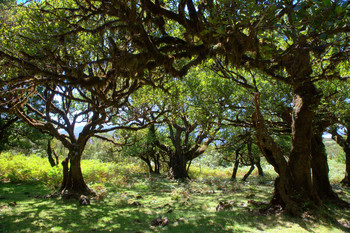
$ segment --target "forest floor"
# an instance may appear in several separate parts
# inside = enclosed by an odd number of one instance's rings
[[[124,185],[105,184],[93,185],[99,196],[99,200],[93,198],[90,205],[82,206],[75,200],[67,200],[47,195],[52,191],[48,187],[36,182],[24,183],[0,182],[0,232],[142,232],[266,232],[346,232],[350,230],[350,213],[350,209],[340,209],[334,206],[327,206],[329,210],[321,213],[319,219],[307,214],[302,218],[293,218],[284,214],[270,215],[261,214],[259,210],[271,197],[273,189],[273,177],[268,175],[264,177],[257,177],[255,173],[250,177],[248,182],[233,182],[225,178],[212,177],[192,180],[185,183],[170,180],[162,176],[139,173],[128,176]],[[334,190],[345,200],[350,202],[350,189],[334,184]],[[227,203],[225,210],[219,211],[215,210],[220,202]],[[151,226],[159,216],[163,222],[163,226]]]

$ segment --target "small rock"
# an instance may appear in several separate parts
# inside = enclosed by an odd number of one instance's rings
[[[184,222],[185,220],[185,218],[179,218],[175,220],[178,222]]]
[[[81,205],[89,205],[90,203],[90,202],[89,198],[84,195],[81,195],[79,199],[80,206]]]
[[[222,202],[221,200],[218,205],[216,207],[216,211],[220,211],[225,210],[232,209],[234,202],[232,201],[228,203],[224,201]]]
[[[157,226],[161,225],[163,220],[162,217],[157,217],[157,218],[152,220],[151,225],[152,226]]]
[[[15,202],[11,202],[7,205],[14,207],[18,204]]]
[[[135,223],[141,223],[141,220],[137,218],[137,219],[134,220]]]
[[[135,201],[130,204],[136,206],[141,207],[142,205],[140,202],[136,201]]]
[[[166,217],[165,216],[162,220],[162,221],[161,225],[164,226],[166,226],[169,222],[168,218]]]
[[[168,213],[172,213],[173,211],[173,209],[170,209],[166,212]]]

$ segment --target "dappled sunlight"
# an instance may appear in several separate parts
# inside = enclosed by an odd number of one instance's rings
[[[218,187],[220,182],[226,185],[226,189],[212,188],[213,183],[203,180],[194,180],[182,183],[158,176],[140,175],[136,179],[131,187],[124,186],[106,185],[105,188],[107,193],[104,198],[99,200],[93,199],[90,206],[82,206],[74,199],[67,200],[59,198],[43,198],[50,190],[41,185],[4,183],[0,184],[0,205],[4,206],[11,202],[16,201],[17,205],[7,209],[1,209],[1,232],[25,231],[48,232],[74,232],[79,231],[116,232],[209,232],[259,232],[263,231],[270,232],[286,231],[291,232],[303,232],[328,230],[334,232],[341,232],[341,228],[324,220],[315,221],[311,219],[306,219],[291,218],[285,215],[264,215],[259,213],[259,207],[249,200],[260,202],[266,202],[272,197],[273,185],[267,181],[262,186],[261,178],[252,177],[250,182],[229,182],[218,178],[211,182],[217,183],[214,187]],[[169,218],[169,224],[163,227],[151,227],[151,221],[160,216]],[[349,210],[345,211],[332,207],[338,219],[345,221],[346,216],[350,216]],[[217,212],[216,207],[220,201],[232,202],[231,208],[226,210]],[[343,192],[349,194],[349,190],[344,189]]]

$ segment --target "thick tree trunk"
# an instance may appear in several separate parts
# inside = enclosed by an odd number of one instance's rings
[[[293,215],[299,215],[303,208],[302,206],[307,206],[310,208],[317,208],[322,203],[312,183],[311,168],[311,151],[312,123],[314,116],[314,111],[317,106],[319,99],[317,90],[312,83],[303,83],[294,88],[293,104],[292,145],[289,162],[286,161],[281,148],[277,145],[269,134],[260,111],[259,94],[255,95],[255,111],[252,117],[253,123],[256,129],[256,135],[259,147],[269,163],[274,166],[275,170],[279,175],[275,182],[275,191],[269,207],[272,208],[279,206],[286,210],[289,213]]]
[[[81,157],[82,155],[81,150],[71,150],[69,153],[68,157],[62,162],[63,170],[63,181],[60,190],[63,196],[78,198],[81,194],[87,195],[94,194],[92,190],[89,189],[84,180],[81,169]]]
[[[288,212],[293,215],[297,215],[300,213],[301,209],[297,201],[293,198],[295,191],[291,176],[291,172],[288,165],[283,153],[283,150],[279,147],[271,136],[265,124],[265,121],[260,111],[260,94],[256,92],[254,100],[255,106],[255,111],[252,116],[252,123],[256,130],[257,144],[264,156],[270,164],[274,167],[275,171],[279,174],[275,181],[275,188],[273,196],[269,205],[266,210],[284,209]]]
[[[236,150],[235,152],[236,154],[235,161],[232,174],[231,179],[231,181],[236,180],[236,176],[238,171],[239,165],[239,161],[240,163],[239,158],[239,150]]]
[[[328,172],[329,174],[329,169],[327,161],[327,156],[324,143],[323,145],[322,132],[315,132],[312,138],[312,175],[313,183],[321,200],[326,201],[334,200],[338,200],[337,195],[333,191],[329,179]]]
[[[318,195],[312,181],[311,168],[311,140],[313,135],[312,126],[314,117],[314,113],[320,101],[319,93],[313,83],[309,82],[302,82],[294,86],[293,91],[293,102],[292,141],[292,145],[289,162],[290,170],[292,174],[294,185],[297,190],[306,201],[309,199],[310,203],[314,203],[316,207],[321,203]]]
[[[188,178],[189,178],[186,167],[187,161],[183,153],[176,151],[171,157],[169,175],[170,177],[175,179],[184,180]]]

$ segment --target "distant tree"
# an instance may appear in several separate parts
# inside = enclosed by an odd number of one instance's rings
[[[332,123],[327,131],[332,135],[332,139],[343,149],[345,156],[345,164],[346,166],[345,171],[345,175],[341,182],[344,186],[350,186],[350,123],[350,114],[349,109],[350,105],[349,98],[349,82],[334,82],[332,86],[329,89],[329,93],[333,95],[334,98],[328,99],[323,103],[324,107],[328,109],[328,111],[332,113],[324,118],[330,119],[329,115],[334,117],[330,118],[333,119]]]
[[[140,159],[145,162],[148,168],[150,173],[160,174],[161,169],[168,163],[166,154],[163,151],[156,147],[155,141],[160,139],[157,139],[157,131],[156,127],[153,123],[145,129],[137,131],[130,131],[126,130],[122,133],[123,135],[119,141],[118,146],[122,146],[121,152],[123,156],[129,156],[136,157]],[[162,169],[165,170],[165,168]]]

